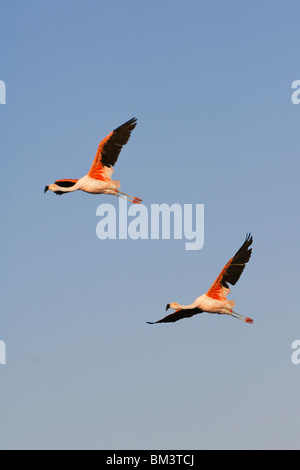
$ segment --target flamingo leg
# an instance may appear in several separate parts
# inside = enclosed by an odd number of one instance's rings
[[[118,196],[118,197],[128,201],[135,204],[141,204],[141,202],[135,198],[130,196],[125,195],[125,193],[120,193],[122,194],[124,194],[124,196],[119,194],[120,192],[119,191],[114,195]],[[131,199],[128,198],[131,197]]]
[[[228,314],[234,317],[235,318],[240,319],[240,320],[245,322],[248,323],[253,324],[254,322],[254,320],[248,317],[246,317],[232,310],[228,313]]]
[[[132,201],[123,196],[122,196],[117,193],[116,192],[116,197],[117,195],[120,199],[121,198],[125,200],[129,200],[131,203]]]
[[[127,197],[130,202],[130,199],[132,203],[140,204],[143,201],[140,198],[134,197],[122,192],[118,190],[117,189],[117,193],[122,194],[122,195]]]
[[[233,317],[242,321],[244,321],[244,319],[239,316],[237,316],[232,313],[229,313],[227,314]]]
[[[246,318],[244,316],[232,310],[232,314],[233,312],[234,314],[240,316],[238,317]]]

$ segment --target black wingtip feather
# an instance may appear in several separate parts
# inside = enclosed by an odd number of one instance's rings
[[[221,283],[224,287],[228,288],[228,284],[235,285],[239,279],[244,269],[246,264],[250,259],[252,252],[252,248],[250,248],[253,242],[253,238],[251,233],[247,233],[244,244],[241,247],[237,252],[233,258],[229,267],[224,275]]]
[[[130,137],[132,131],[136,126],[137,122],[137,118],[134,117],[120,126],[114,130],[112,135],[105,145],[102,155],[102,161],[103,165],[108,167],[113,166],[116,162],[123,146],[126,145]]]
[[[195,315],[204,312],[200,309],[198,308],[194,308],[192,309],[179,309],[163,318],[155,322],[147,322],[148,324],[169,323],[177,322],[177,321],[185,318],[189,318]]]
[[[76,183],[76,181],[64,180],[59,180],[55,181],[55,183],[56,185],[64,188],[68,188],[74,186]]]

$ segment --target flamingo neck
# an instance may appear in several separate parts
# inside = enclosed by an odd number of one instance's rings
[[[196,308],[198,306],[194,303],[196,302],[193,303],[188,305],[185,305],[177,304],[179,309],[187,310]]]

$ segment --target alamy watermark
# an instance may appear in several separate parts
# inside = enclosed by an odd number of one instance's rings
[[[6,363],[6,346],[4,341],[0,340],[0,365],[5,365]],[[6,85],[4,81],[0,80],[0,104],[6,104]]]
[[[6,346],[4,341],[0,340],[0,365],[5,365],[6,363]]]
[[[300,340],[294,340],[291,346],[291,348],[295,350],[292,355],[291,358],[293,364],[296,365],[300,365]]]
[[[6,104],[6,85],[4,81],[0,80],[0,104]]]
[[[291,97],[291,100],[293,104],[298,105],[300,102],[300,80],[296,80],[292,82],[291,88],[296,90],[292,93]]]
[[[128,206],[127,201],[123,199],[119,199],[119,205],[118,216],[115,206],[111,204],[103,204],[99,205],[96,211],[96,216],[101,218],[97,224],[96,231],[97,236],[100,240],[111,239],[127,239],[136,240],[141,239],[146,240],[150,239],[155,240],[161,239],[166,240],[185,240],[185,250],[199,250],[203,248],[204,242],[204,204],[183,204],[175,203],[170,206],[166,203],[160,204],[151,204],[150,208],[142,204],[135,204]]]

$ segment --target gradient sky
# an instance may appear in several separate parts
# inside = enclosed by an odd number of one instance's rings
[[[1,230],[1,314],[0,339],[7,344],[7,365],[0,365],[0,449],[193,449],[300,448],[300,366],[293,365],[291,343],[300,338],[299,281],[299,203],[300,107],[291,103],[292,82],[299,79],[299,1],[195,1],[75,1],[0,0],[0,77],[7,85],[7,104],[0,106]],[[115,178],[121,180],[123,191],[142,198],[148,208],[153,203],[205,204],[205,244],[201,251],[186,251],[182,240],[99,240],[96,235],[96,208],[102,203],[118,204],[117,198],[76,193],[60,197],[43,192],[44,186],[60,178],[77,178],[87,173],[101,138],[135,115],[139,122],[115,167]],[[208,289],[230,257],[238,250],[249,230],[254,238],[252,258],[230,296],[236,301],[236,310],[256,320],[252,326],[227,317],[205,314],[173,324],[149,326],[145,322],[161,319],[167,302],[189,303]]]

